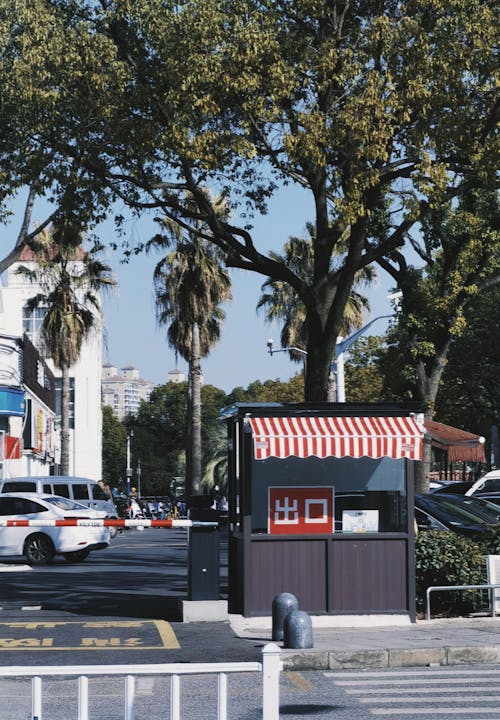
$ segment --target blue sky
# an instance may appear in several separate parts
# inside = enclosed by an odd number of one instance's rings
[[[166,383],[169,371],[177,367],[186,374],[187,364],[180,358],[176,365],[175,355],[166,342],[166,329],[157,327],[152,281],[153,269],[159,256],[145,255],[134,256],[128,264],[120,263],[121,252],[108,249],[105,254],[105,260],[112,268],[118,284],[104,299],[104,322],[106,330],[106,342],[103,352],[103,362],[109,362],[119,367],[134,365],[140,372],[141,377],[157,383]],[[237,270],[232,272],[233,298],[225,308],[227,318],[222,329],[221,341],[202,363],[204,381],[229,392],[236,386],[246,386],[255,380],[277,379],[287,380],[301,368],[290,362],[286,353],[268,354],[266,344],[269,337],[275,340],[275,348],[279,348],[280,327],[266,323],[262,312],[257,315],[256,306],[264,276]],[[271,201],[268,215],[254,219],[254,238],[259,249],[280,251],[290,235],[304,235],[306,222],[312,219],[309,197],[302,191],[289,187],[280,191]],[[383,275],[369,292],[372,311],[366,318],[367,323],[374,316],[391,314],[391,306],[387,296],[392,283]],[[151,219],[131,220],[126,227],[126,234],[130,239],[146,241],[157,231]],[[12,245],[21,222],[23,206],[20,200],[13,205],[15,213],[11,223],[3,232],[5,254]],[[98,227],[98,234],[104,244],[117,240],[113,223],[109,221]],[[35,209],[33,219],[40,222],[45,218],[46,206],[40,203]],[[379,321],[370,328],[370,334],[383,333],[388,321]]]

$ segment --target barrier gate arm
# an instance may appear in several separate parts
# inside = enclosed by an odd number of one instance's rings
[[[0,527],[152,527],[177,528],[218,527],[219,523],[215,522],[192,521],[187,519],[171,519],[163,520],[141,519],[85,518],[68,518],[60,520],[43,520],[39,519],[35,520],[22,519],[16,520],[2,520],[0,517]]]

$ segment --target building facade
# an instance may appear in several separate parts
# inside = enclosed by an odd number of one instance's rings
[[[11,338],[20,345],[21,367],[24,362],[31,363],[31,387],[24,382],[20,373],[18,388],[24,392],[26,403],[26,412],[17,422],[22,427],[14,429],[23,440],[23,448],[18,459],[12,459],[5,470],[7,477],[16,477],[28,474],[41,475],[52,473],[57,474],[60,452],[57,414],[60,410],[60,373],[55,368],[50,358],[41,358],[39,352],[39,338],[44,309],[28,310],[27,301],[38,293],[39,288],[22,275],[16,273],[20,264],[36,270],[33,254],[26,248],[19,258],[19,262],[12,265],[3,278],[0,308],[0,335]],[[70,370],[70,381],[72,397],[70,424],[70,474],[98,480],[102,478],[102,422],[101,399],[102,326],[99,321],[95,329],[84,342],[79,360]],[[12,361],[0,354],[0,387],[7,387],[9,373],[13,374]],[[47,396],[40,390],[48,380],[50,372],[54,379],[54,409],[47,403]],[[16,424],[13,416],[8,425]]]
[[[149,399],[155,384],[140,377],[139,369],[131,366],[120,368],[108,363],[102,366],[102,402],[112,408],[115,416],[121,420],[128,414],[134,415],[138,412],[141,401]]]

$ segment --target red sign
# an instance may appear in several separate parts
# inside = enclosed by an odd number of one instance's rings
[[[334,532],[334,488],[328,486],[300,487],[270,487],[268,494],[268,534],[329,534]]]

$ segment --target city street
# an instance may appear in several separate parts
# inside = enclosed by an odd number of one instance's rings
[[[107,550],[95,552],[81,565],[72,565],[58,559],[48,567],[31,568],[20,560],[1,563],[0,666],[134,664],[260,661],[262,642],[236,637],[228,622],[182,623],[176,616],[178,599],[187,597],[187,531],[150,529],[120,532]],[[497,665],[463,665],[459,667],[428,667],[369,670],[285,670],[280,677],[280,717],[287,720],[368,720],[379,717],[418,718],[424,720],[451,720],[458,717],[500,719],[500,672]],[[260,720],[262,716],[262,679],[260,674],[228,675],[228,719],[233,720]],[[217,685],[214,677],[181,677],[181,717],[185,720],[209,720],[216,717]],[[89,717],[110,720],[123,719],[124,679],[103,676],[89,679]],[[136,720],[164,720],[168,715],[170,692],[166,678],[147,676],[136,679]],[[75,679],[44,680],[44,718],[66,720],[76,716],[77,683]],[[18,679],[0,679],[0,720],[23,720],[30,717],[30,682]],[[221,586],[223,598],[227,588],[226,537],[221,538]]]

